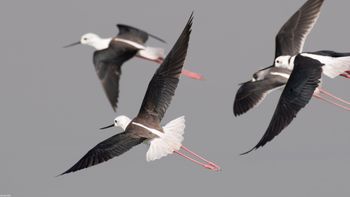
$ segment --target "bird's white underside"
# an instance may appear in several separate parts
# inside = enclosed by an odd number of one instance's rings
[[[94,47],[97,50],[103,50],[108,48],[112,40],[125,43],[129,45],[134,47],[139,50],[143,50],[147,48],[146,47],[136,42],[125,39],[119,38],[118,37],[112,38],[102,38],[97,35],[98,34],[90,33],[86,33],[88,34],[84,34],[81,38],[81,43],[87,45]]]
[[[149,141],[150,145],[149,149],[146,154],[146,159],[147,161],[151,161],[162,158],[163,157],[173,153],[174,151],[178,151],[181,147],[182,145],[183,137],[185,126],[185,120],[184,116],[178,118],[171,121],[163,127],[163,129],[164,133],[155,129],[151,128],[148,127],[142,124],[134,122],[131,123],[138,126],[139,126],[145,129],[158,136],[158,138],[155,138]]]
[[[97,39],[94,41],[88,44],[89,45],[93,47],[97,50],[103,50],[108,48],[110,43],[112,39],[113,38],[106,38],[102,39]]]
[[[137,55],[141,57],[146,59],[151,60],[158,61],[156,60],[164,59],[164,49],[160,48],[149,47],[145,47],[145,49],[141,50],[138,51]]]
[[[139,50],[137,54],[137,55],[146,59],[152,60],[156,60],[163,59],[164,57],[164,50],[161,48],[148,47],[132,41],[124,39],[118,38],[114,38],[115,41],[117,41],[125,43],[130,45],[138,49]]]
[[[324,64],[323,69],[323,74],[331,78],[334,78],[338,76],[348,70],[350,70],[350,58],[349,56],[345,57],[332,57],[319,55],[306,53],[301,53],[301,55],[307,57],[318,60],[319,61],[323,64]]]
[[[334,78],[342,74],[346,71],[350,70],[350,56],[340,57],[333,57],[321,55],[306,53],[301,53],[300,55],[314,59],[318,61],[322,64],[323,74],[331,78]],[[276,62],[278,61],[283,63],[276,64],[275,66],[278,67],[286,68],[290,70],[294,70],[294,61],[296,56],[290,57],[293,58],[289,61],[287,60],[289,56],[281,56],[276,58]],[[281,74],[278,75],[282,76]]]

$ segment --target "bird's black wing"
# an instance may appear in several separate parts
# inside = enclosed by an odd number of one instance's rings
[[[69,169],[63,173],[61,175],[77,171],[86,168],[90,167],[109,160],[126,152],[132,148],[132,147],[137,145],[143,142],[147,138],[141,138],[129,132],[124,132],[113,136],[102,142],[97,145],[89,151],[74,165]]]
[[[117,24],[117,26],[119,30],[117,37],[120,38],[136,42],[140,44],[144,44],[148,39],[149,36],[161,42],[165,43],[166,42],[162,39],[137,28],[128,25],[122,24]]]
[[[173,47],[167,56],[164,61],[157,70],[149,84],[139,112],[138,117],[152,118],[153,119],[160,122],[164,115],[171,101],[172,97],[175,93],[176,88],[178,84],[181,71],[183,67],[187,52],[190,37],[193,15],[191,15],[183,31]]]
[[[312,29],[316,22],[320,14],[321,7],[324,1],[325,0],[308,0],[282,27],[276,37],[276,47],[275,58],[276,58],[282,55],[288,55],[292,56],[296,55],[302,51],[306,38]]]
[[[294,64],[294,68],[281,96],[271,121],[263,137],[254,148],[247,152],[242,154],[247,154],[253,150],[263,146],[270,141],[282,131],[286,127],[287,127],[296,116],[299,111],[306,106],[319,84],[322,72],[322,65],[319,61],[299,55],[295,59]]]
[[[245,113],[256,106],[261,102],[262,102],[266,95],[268,94],[275,89],[284,85],[285,85],[288,79],[284,78],[280,76],[271,76],[262,80],[254,81],[249,81],[241,84],[241,86],[238,90],[235,97],[233,108],[234,115],[237,116],[241,115]]]
[[[119,83],[121,72],[121,67],[123,63],[131,58],[136,54],[138,50],[131,46],[127,44],[120,42],[113,43],[113,47],[109,47],[108,49],[97,51],[94,53],[93,60],[96,72],[101,82],[107,97],[114,111],[116,111],[118,101],[119,91]]]

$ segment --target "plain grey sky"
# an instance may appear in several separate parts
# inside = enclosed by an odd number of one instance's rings
[[[254,146],[264,133],[273,114],[280,92],[271,94],[260,107],[241,117],[235,118],[232,112],[232,103],[239,83],[250,79],[253,72],[272,63],[274,54],[274,37],[281,26],[306,0],[272,0],[206,1],[185,0],[169,1],[158,0],[140,1],[111,1],[54,1],[34,0],[30,1],[6,0],[0,3],[0,21],[1,27],[0,48],[2,64],[0,75],[1,102],[0,173],[0,194],[10,194],[14,197],[27,196],[45,197],[80,196],[136,196],[140,195],[167,196],[232,196],[247,197],[346,196],[350,194],[349,182],[350,150],[349,116],[347,112],[314,99],[281,134],[265,147],[246,156],[237,156]],[[92,64],[92,48],[85,45],[63,50],[62,46],[78,40],[83,33],[94,32],[106,38],[117,34],[116,23],[125,23],[144,29],[167,40],[169,44],[162,44],[150,39],[149,45],[163,47],[169,51],[185,24],[192,10],[195,17],[190,45],[185,68],[204,74],[206,81],[196,81],[182,77],[175,96],[163,120],[163,124],[182,115],[186,115],[185,145],[221,165],[223,171],[216,173],[203,169],[174,154],[149,164],[145,160],[146,146],[141,145],[121,156],[110,161],[80,172],[56,178],[56,175],[68,169],[96,144],[121,130],[112,129],[101,132],[98,128],[111,123],[115,116],[122,114],[134,117],[139,110],[147,85],[158,65],[135,58],[123,65],[118,113],[113,112],[99,83]],[[305,52],[326,49],[340,51],[350,51],[349,0],[325,1],[318,23],[306,41]],[[342,78],[331,80],[324,78],[324,88],[345,99],[350,99],[349,81]]]

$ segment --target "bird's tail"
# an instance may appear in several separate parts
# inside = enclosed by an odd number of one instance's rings
[[[151,141],[149,149],[146,155],[146,159],[147,161],[151,161],[162,158],[163,157],[173,153],[174,151],[178,151],[181,148],[184,137],[183,137],[185,126],[185,118],[186,117],[182,116],[178,118],[173,120],[164,126],[163,129],[164,132],[163,135],[156,138]]]
[[[161,48],[147,47],[146,48],[138,51],[137,56],[148,60],[154,61],[160,63],[161,63],[164,58],[164,49]]]
[[[329,63],[324,66],[323,67],[323,71],[325,75],[331,78],[334,78],[340,75],[341,75],[347,71],[350,70],[350,56],[346,56],[344,57],[337,57],[332,59]]]

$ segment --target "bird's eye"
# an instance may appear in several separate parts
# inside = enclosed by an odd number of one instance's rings
[[[88,39],[86,37],[82,39],[86,41]]]
[[[258,77],[259,76],[255,73],[253,76],[254,79],[257,79]]]
[[[275,62],[279,64],[281,62],[278,60]]]
[[[113,121],[116,123],[117,123],[117,120]]]

